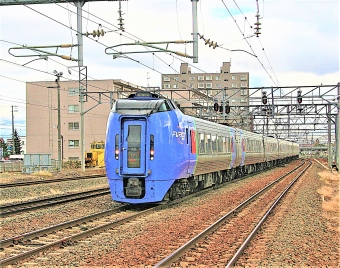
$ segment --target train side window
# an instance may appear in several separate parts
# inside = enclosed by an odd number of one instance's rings
[[[224,146],[225,148],[224,141],[224,137],[220,136],[218,136],[217,139],[217,150],[219,153],[223,153],[224,151]]]
[[[200,138],[199,143],[199,154],[204,154],[205,152],[205,138],[204,140],[205,136],[204,133],[199,133],[199,140]]]
[[[209,133],[210,134],[205,134],[206,149],[206,153],[209,154],[211,154],[211,134]]]
[[[211,138],[212,142],[211,140],[212,153],[217,153],[217,135],[212,135]]]

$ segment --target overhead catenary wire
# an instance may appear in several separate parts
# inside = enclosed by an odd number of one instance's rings
[[[65,27],[70,29],[71,28],[65,24],[61,23],[61,22],[50,17],[45,14],[41,13],[43,12],[38,11],[33,8],[26,5],[23,5],[26,7],[54,21],[64,26]],[[160,71],[156,70],[153,68],[139,61],[127,56],[126,58],[127,58],[136,62],[143,66],[159,73],[159,74],[163,74]],[[87,38],[88,38],[100,44],[105,47],[107,47],[106,45],[88,36]],[[184,84],[181,82],[178,83],[181,84],[187,88],[190,92],[192,90],[189,85]],[[74,29],[71,29],[72,30],[76,32],[78,32]],[[65,8],[64,6],[63,8]],[[116,27],[115,25],[114,27]]]
[[[276,75],[273,69],[268,57],[262,44],[261,40],[259,36],[256,36],[259,38],[257,38],[261,46],[262,50],[262,51],[265,55],[269,65],[270,65],[271,71],[272,69],[273,75],[274,75],[278,85],[280,86],[280,84]],[[235,4],[240,11],[243,16],[247,22],[251,29],[251,27],[252,27],[239,6],[236,2],[237,1],[233,0]],[[259,13],[259,9],[258,0],[256,0],[257,8],[257,13]],[[265,17],[264,16],[264,0],[263,1],[263,14],[261,18]],[[251,47],[249,43],[247,44]],[[260,62],[263,67],[264,67],[261,62]],[[237,24],[235,20],[234,20],[236,24]],[[271,76],[269,77],[273,80],[271,77]],[[275,84],[275,85],[277,84],[273,81]],[[229,10],[228,11],[230,14]],[[231,13],[230,15],[232,16]],[[244,37],[244,32],[243,35]],[[223,3],[223,0],[222,1]]]

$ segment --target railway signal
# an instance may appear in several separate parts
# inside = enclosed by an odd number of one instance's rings
[[[267,104],[267,97],[266,93],[268,92],[264,91],[262,93],[262,102],[263,104]]]
[[[213,104],[215,105],[213,106],[214,110],[215,111],[217,111],[215,112],[219,111],[219,106],[217,102]]]
[[[301,97],[302,92],[303,91],[299,90],[297,92],[297,101],[300,105],[302,102],[302,95]]]
[[[230,113],[230,110],[229,101],[226,101],[225,109],[225,113],[228,114]]]

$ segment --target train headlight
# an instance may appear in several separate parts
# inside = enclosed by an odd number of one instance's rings
[[[118,160],[119,158],[119,137],[118,133],[115,137],[115,159]]]
[[[153,160],[154,158],[154,135],[150,135],[150,160]]]

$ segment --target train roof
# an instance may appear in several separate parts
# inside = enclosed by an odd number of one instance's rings
[[[157,94],[151,92],[145,91],[139,91],[141,92],[137,92],[133,94],[130,94],[128,97],[128,99],[142,99],[146,100],[155,99],[164,99],[162,98]]]

